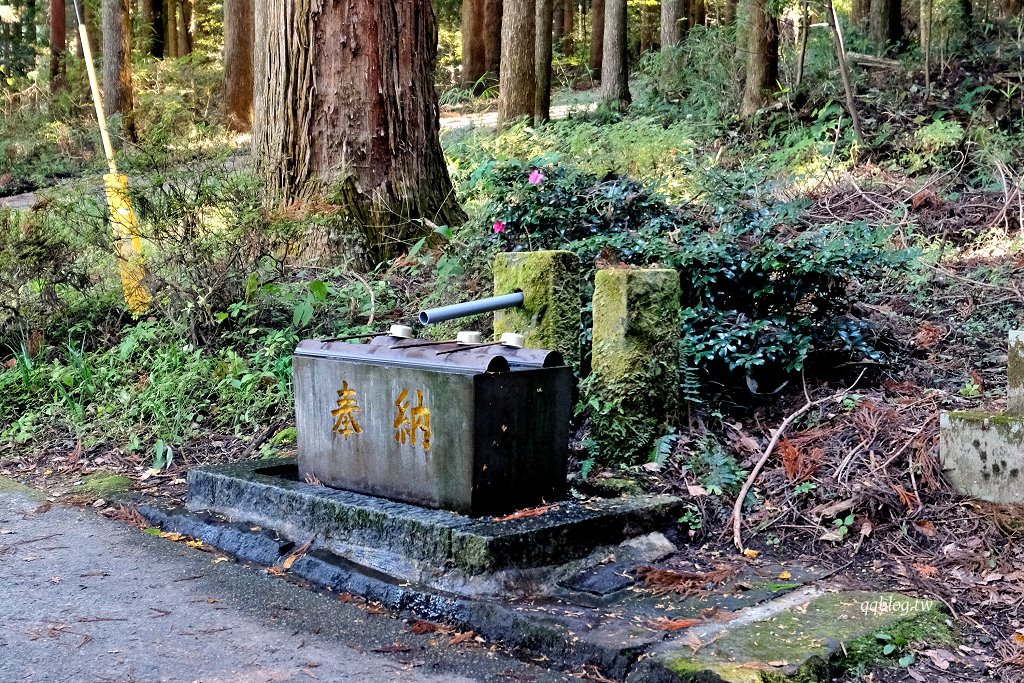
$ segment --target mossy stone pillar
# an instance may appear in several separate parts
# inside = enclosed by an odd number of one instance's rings
[[[573,253],[562,249],[529,252],[500,253],[496,256],[493,270],[495,296],[520,290],[524,293],[524,304],[521,308],[507,309],[495,313],[494,330],[497,337],[506,332],[520,333],[526,337],[526,347],[559,351],[568,364],[575,366],[579,361],[579,339],[581,327],[581,287],[579,258]]]
[[[588,398],[597,398],[599,407],[594,413],[593,418],[601,459],[605,461],[634,462],[647,455],[653,443],[675,419],[679,395],[680,278],[677,271],[670,269],[636,269],[617,268],[596,271],[593,304],[593,375],[588,381]]]
[[[1024,417],[1024,331],[1011,331],[1009,335],[1009,349],[1007,373],[1008,377],[1007,400],[1009,414]]]

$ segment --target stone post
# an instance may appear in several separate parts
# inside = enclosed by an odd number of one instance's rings
[[[1012,415],[1024,417],[1024,331],[1010,331],[1009,336],[1009,351],[1007,372],[1008,376],[1007,397],[1008,412]]]
[[[523,334],[526,339],[526,347],[559,351],[569,365],[579,365],[579,339],[581,327],[581,287],[579,259],[573,252],[560,250],[500,253],[496,256],[493,270],[495,296],[520,290],[524,293],[524,307],[495,312],[494,329],[497,339],[502,333],[511,332]]]
[[[675,421],[679,392],[680,278],[677,271],[670,269],[640,269],[617,268],[596,271],[593,305],[593,374],[588,383],[588,399],[596,398],[600,407],[594,411],[594,422],[601,458],[605,461],[635,461],[646,455],[652,444]]]

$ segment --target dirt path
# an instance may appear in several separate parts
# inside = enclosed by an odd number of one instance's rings
[[[41,505],[42,500],[20,490],[4,490],[0,479],[0,622],[0,666],[4,680],[29,682],[163,681],[244,683],[323,680],[374,683],[463,683],[520,679],[551,683],[569,679],[485,648],[469,638],[467,644],[449,645],[450,634],[412,635],[407,624],[354,602],[345,604],[329,595],[317,594],[250,567],[219,559],[218,555],[148,535],[81,509]]]

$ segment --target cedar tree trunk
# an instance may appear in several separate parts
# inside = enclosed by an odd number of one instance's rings
[[[551,82],[553,47],[552,29],[553,23],[553,5],[552,0],[535,0],[536,4],[535,68],[535,89],[534,122],[539,125],[548,121],[550,116]]]
[[[468,90],[475,87],[479,80],[487,72],[486,55],[487,57],[485,0],[463,0],[461,21],[462,49],[461,87]]]
[[[228,129],[237,132],[247,132],[251,130],[253,117],[253,90],[254,86],[253,67],[254,35],[255,25],[253,0],[224,0],[224,68],[225,90],[225,114]]]
[[[884,55],[890,45],[895,45],[902,37],[902,24],[901,17],[902,13],[901,0],[870,0],[870,36],[872,45],[877,55]]]
[[[574,30],[576,7],[576,0],[563,0],[562,7],[562,11],[559,18],[555,23],[561,27],[560,31],[562,38],[562,54],[567,55],[572,55],[574,48]]]
[[[131,26],[129,0],[102,0],[103,81],[103,102],[105,114],[109,117],[118,113],[123,116],[125,130],[131,138],[135,139],[133,112],[132,66],[131,57]]]
[[[593,0],[592,7],[592,26],[589,57],[589,68],[595,79],[600,80],[603,63],[603,51],[605,16],[605,0]]]
[[[439,111],[434,81],[438,34],[431,0],[337,0],[329,4],[313,0],[256,0],[254,65],[256,89],[253,144],[257,171],[264,177],[271,202],[313,199],[324,190],[353,237],[351,260],[370,265],[395,255],[403,242],[423,236],[429,224],[457,225],[466,219],[456,200],[439,140]]]
[[[680,42],[683,34],[683,27],[682,22],[685,0],[662,0],[661,7],[661,48],[663,52],[669,51]]]
[[[533,117],[535,106],[536,74],[535,64],[536,28],[536,0],[505,0],[502,21],[502,52],[501,56],[498,119],[499,125],[508,124],[521,117]]]
[[[748,33],[746,81],[739,115],[744,118],[749,118],[768,102],[769,95],[776,87],[778,78],[779,50],[778,19],[767,13],[766,6],[767,0],[751,0],[750,4]]]
[[[67,85],[66,74],[67,26],[65,0],[50,0],[50,82],[51,94],[55,94],[66,89]]]
[[[486,41],[485,54],[486,72],[495,77],[499,74],[501,62],[503,6],[503,0],[484,0],[485,6],[485,28],[484,32]]]
[[[601,99],[613,108],[623,108],[631,103],[631,97],[628,82],[627,0],[605,0],[605,16],[601,80],[602,86]]]

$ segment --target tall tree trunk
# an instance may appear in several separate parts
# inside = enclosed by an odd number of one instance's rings
[[[640,53],[650,52],[656,44],[656,36],[660,34],[659,28],[660,12],[660,2],[645,2],[640,9],[641,28],[640,45]]]
[[[184,19],[184,15],[185,11],[184,6],[188,0],[177,0],[176,17],[176,23],[177,27],[176,34],[177,38],[176,57],[182,57],[187,55],[187,34],[186,25]]]
[[[614,108],[624,108],[630,104],[631,100],[628,82],[627,0],[605,0],[605,18],[601,83],[602,87],[601,98],[605,103]]]
[[[194,6],[194,0],[181,0],[181,16],[182,14],[181,28],[179,32],[182,44],[182,56],[193,53],[196,28]]]
[[[855,95],[850,77],[846,59],[845,43],[839,19],[834,7],[832,0],[826,0],[826,15],[833,37],[840,70],[841,79],[843,83],[847,107],[853,126],[856,140],[861,147],[865,144],[859,115],[856,105]]]
[[[502,22],[502,49],[500,73],[500,90],[498,114],[499,125],[505,125],[521,117],[533,117],[535,106],[536,74],[535,62],[536,30],[536,0],[505,0]]]
[[[165,33],[164,52],[164,56],[168,58],[175,58],[180,56],[178,50],[179,44],[178,37],[177,0],[165,0],[164,15]]]
[[[564,28],[565,26],[563,18],[565,10],[565,6],[569,0],[555,0],[553,7],[553,14],[554,18],[553,25],[553,43],[556,45],[561,45],[565,32]]]
[[[603,63],[604,30],[605,22],[605,0],[593,0],[592,7],[592,26],[589,56],[589,67],[594,78],[599,80],[601,78]]]
[[[870,24],[869,28],[871,43],[877,55],[885,55],[889,47],[896,44],[902,37],[902,13],[901,0],[870,0]]]
[[[152,37],[150,49],[151,56],[158,59],[163,59],[165,52],[165,40],[166,36],[165,19],[165,9],[166,9],[164,0],[150,0],[152,7]]]
[[[65,0],[50,0],[50,86],[51,94],[56,94],[66,89],[67,85],[66,76],[67,26]]]
[[[562,39],[562,53],[568,56],[574,52],[575,26],[574,28],[577,4],[576,0],[563,0],[562,11],[557,22],[561,27]]]
[[[932,23],[932,0],[920,0],[920,47],[924,62],[923,67],[926,92],[926,96],[930,94],[931,82],[930,71],[931,73],[931,45]]]
[[[499,73],[501,65],[503,8],[503,0],[484,0],[486,9],[485,18],[486,52],[486,72],[496,77]]]
[[[689,0],[688,5],[688,15],[689,23],[688,30],[698,26],[703,26],[706,22],[706,5],[705,0]]]
[[[681,41],[683,33],[682,20],[685,0],[662,0],[661,7],[661,48],[663,52],[668,52]]]
[[[1022,4],[1021,5],[1021,0],[1002,0],[1001,5],[1001,10],[1003,18],[1011,18],[1020,13]]]
[[[153,39],[154,5],[154,0],[139,0],[137,7],[137,21],[139,29],[139,43],[137,47],[144,53],[151,53],[152,49]]]
[[[486,55],[487,50],[485,28],[486,24],[485,5],[485,0],[463,0],[461,21],[462,51],[461,87],[465,89],[473,89],[482,76],[487,72]]]
[[[103,102],[105,115],[122,114],[125,130],[131,139],[135,139],[133,101],[131,46],[131,25],[129,0],[102,0],[103,80]]]
[[[84,49],[78,31],[78,22],[77,17],[73,9],[73,3],[66,3],[66,7],[71,16],[71,23],[74,27],[75,44],[76,50],[76,55],[79,60],[84,60]],[[84,23],[88,28],[90,25],[90,16],[87,4],[84,0],[79,0],[79,5]]]
[[[224,0],[224,50],[225,108],[226,120],[228,129],[237,132],[246,132],[251,129],[253,117],[253,93],[254,85],[253,64],[255,23],[253,0]]]
[[[778,20],[767,12],[766,5],[767,0],[750,0],[749,23],[747,35],[747,61],[746,78],[740,112],[741,118],[748,118],[765,106],[769,99],[769,95],[776,87],[778,76],[779,53]]]
[[[725,10],[723,18],[723,25],[729,26],[735,23],[737,14],[738,0],[725,0]]]
[[[266,181],[270,201],[287,201],[314,196],[326,189],[351,235],[349,258],[369,266],[395,254],[399,245],[429,232],[428,224],[457,225],[466,219],[456,200],[439,140],[439,111],[434,82],[438,34],[431,0],[338,0],[329,4],[311,0],[255,0],[255,114],[253,143],[257,169]]]
[[[552,0],[535,0],[536,21],[535,50],[535,71],[534,122],[538,125],[545,123],[550,119],[551,82],[553,49],[552,40],[553,8]]]
[[[870,8],[871,0],[853,0],[851,8],[851,20],[854,25],[863,29],[868,21],[870,14]]]

